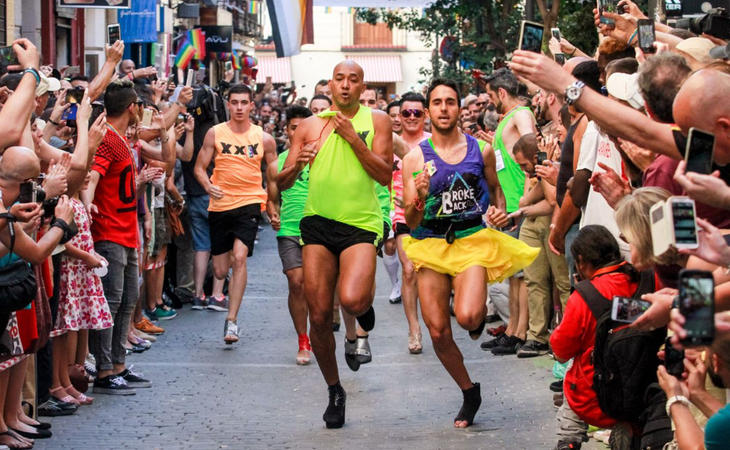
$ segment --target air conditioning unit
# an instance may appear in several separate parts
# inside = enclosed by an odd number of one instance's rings
[[[177,9],[177,18],[199,18],[200,14],[199,11],[200,5],[197,3],[181,3]]]

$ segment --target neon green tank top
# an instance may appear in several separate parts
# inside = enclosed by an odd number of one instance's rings
[[[373,232],[380,238],[383,232],[383,216],[375,187],[377,183],[365,170],[346,140],[334,132],[330,132],[310,166],[309,183],[309,192],[303,216],[318,215],[328,219],[338,221],[365,230]],[[351,121],[355,130],[371,151],[374,134],[374,128],[371,108],[361,106]],[[319,114],[327,115],[328,111]]]
[[[497,175],[505,197],[507,214],[519,210],[519,200],[524,195],[525,174],[517,163],[513,160],[502,139],[503,132],[506,125],[517,111],[526,110],[531,110],[527,107],[518,107],[509,112],[500,122],[495,132],[493,143],[493,147],[495,152]]]
[[[390,190],[387,186],[383,186],[376,182],[374,182],[377,195],[382,215],[382,221],[388,224],[389,228],[392,225],[390,216],[391,206]]]
[[[281,226],[277,236],[300,236],[300,230],[299,225],[300,221],[303,216],[304,209],[308,194],[309,174],[309,165],[307,165],[298,176],[291,188],[281,192],[280,219]],[[278,171],[280,172],[289,153],[289,149],[279,154],[278,161]]]

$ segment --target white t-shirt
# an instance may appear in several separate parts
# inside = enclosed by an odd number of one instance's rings
[[[621,156],[611,139],[604,133],[599,128],[594,122],[590,121],[587,126],[581,142],[579,157],[576,170],[586,170],[596,173],[606,172],[597,163],[601,163],[611,168],[623,178],[626,178]],[[616,239],[622,254],[628,262],[630,255],[630,249],[628,244],[619,238],[620,234],[615,218],[613,209],[607,202],[604,197],[591,186],[588,195],[586,203],[582,208],[582,215],[579,228],[589,225],[601,225],[607,228]]]

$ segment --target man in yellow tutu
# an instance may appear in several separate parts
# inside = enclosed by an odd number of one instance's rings
[[[454,421],[454,427],[463,428],[470,426],[481,403],[480,385],[472,382],[463,362],[463,357],[452,336],[449,309],[450,292],[454,289],[454,310],[457,322],[468,331],[472,339],[478,339],[485,326],[487,282],[501,281],[527,266],[537,257],[539,250],[505,234],[486,227],[483,218],[484,213],[492,225],[499,227],[507,225],[504,195],[498,182],[494,151],[489,145],[463,133],[457,127],[460,100],[456,83],[449,80],[434,80],[427,91],[427,112],[432,124],[432,136],[406,155],[403,162],[404,199],[407,225],[414,231],[404,241],[405,252],[417,271],[419,296],[424,321],[428,328],[436,354],[463,393],[463,405]]]

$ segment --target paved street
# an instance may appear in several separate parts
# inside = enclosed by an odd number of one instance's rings
[[[377,296],[375,302],[377,322],[370,339],[375,360],[355,373],[348,370],[343,357],[344,328],[336,336],[342,383],[348,394],[346,426],[340,430],[326,430],[321,417],[327,403],[327,391],[316,364],[303,367],[295,366],[297,341],[286,306],[286,285],[276,250],[273,232],[268,228],[261,234],[254,258],[249,260],[249,283],[240,317],[241,341],[233,347],[223,346],[222,335],[224,314],[210,311],[190,311],[188,304],[175,320],[161,323],[168,330],[148,352],[127,359],[153,383],[152,389],[140,390],[136,396],[118,397],[95,395],[94,405],[81,408],[75,416],[53,418],[53,439],[37,442],[36,448],[189,448],[204,449],[227,448],[474,448],[547,449],[555,445],[552,394],[547,388],[552,379],[548,357],[520,360],[515,357],[496,357],[479,349],[479,341],[471,341],[465,331],[454,329],[473,379],[482,383],[483,404],[474,425],[465,431],[452,429],[452,421],[461,404],[461,393],[435,357],[429,339],[425,338],[423,355],[408,355],[406,324],[401,305],[391,305],[386,301],[390,286],[383,267],[379,267]]]

